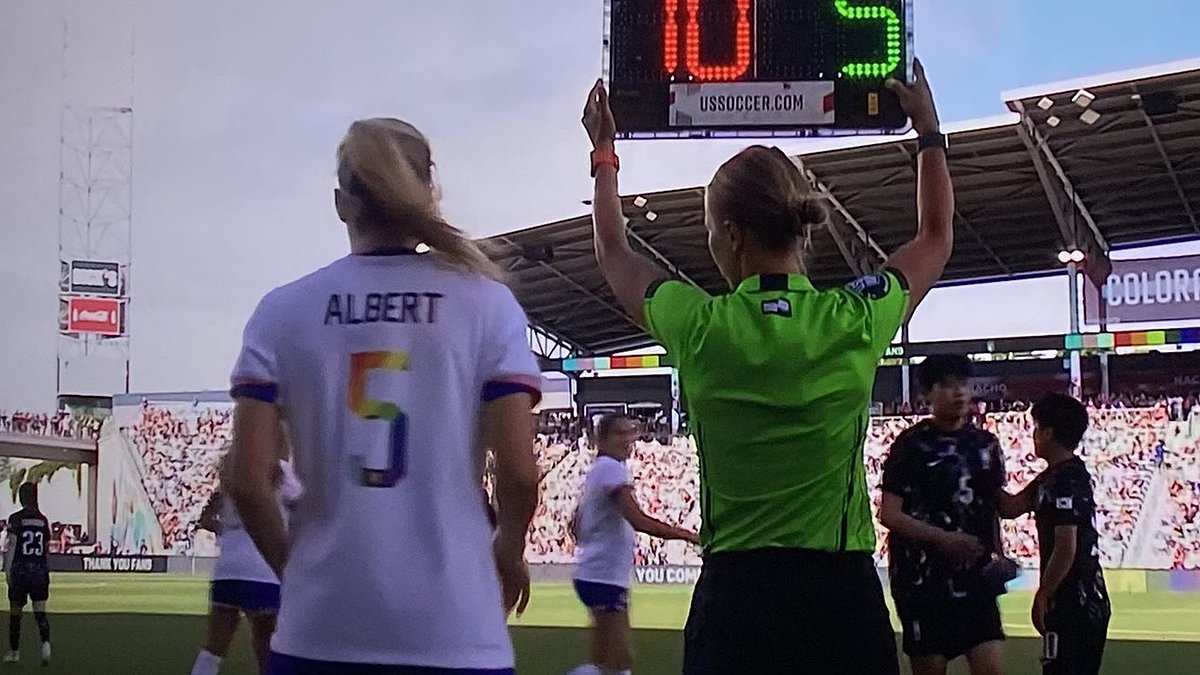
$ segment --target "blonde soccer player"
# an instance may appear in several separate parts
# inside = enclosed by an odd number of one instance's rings
[[[265,295],[249,320],[231,384],[235,400],[232,495],[247,531],[281,581],[281,605],[268,672],[274,675],[345,673],[500,675],[513,673],[514,658],[505,615],[529,597],[529,574],[523,558],[526,532],[537,503],[538,472],[532,448],[532,409],[540,394],[540,372],[526,340],[526,317],[494,265],[475,244],[440,215],[429,143],[415,127],[394,118],[355,121],[338,148],[335,207],[349,234],[351,254]],[[290,515],[286,537],[271,479],[285,421],[297,474],[305,489]],[[485,447],[494,452],[498,523],[494,536],[480,493]]]

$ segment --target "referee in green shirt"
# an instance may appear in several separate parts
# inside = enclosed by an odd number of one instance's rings
[[[890,82],[919,134],[916,236],[892,255],[884,269],[837,290],[816,291],[805,274],[803,259],[813,228],[825,225],[829,213],[798,167],[777,148],[749,147],[721,166],[706,191],[707,246],[732,292],[717,297],[679,281],[665,279],[661,268],[629,247],[618,191],[614,123],[602,83],[595,84],[582,119],[593,143],[595,249],[599,265],[621,306],[669,351],[678,367],[699,452],[704,568],[694,593],[685,633],[684,675],[807,673],[882,675],[899,672],[896,646],[872,556],[875,544],[862,454],[876,365],[904,321],[940,277],[952,250],[953,189],[933,98],[919,61],[913,83]]]

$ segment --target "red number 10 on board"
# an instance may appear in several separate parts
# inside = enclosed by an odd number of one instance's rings
[[[752,57],[752,34],[750,22],[750,12],[752,0],[734,0],[736,18],[733,26],[735,50],[732,61],[718,64],[702,63],[701,56],[700,10],[704,0],[664,0],[665,21],[664,48],[664,65],[668,73],[690,75],[699,81],[732,81],[741,77],[749,70]],[[684,35],[684,54],[680,54],[680,32]]]

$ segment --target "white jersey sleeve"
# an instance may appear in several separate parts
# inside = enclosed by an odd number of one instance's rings
[[[598,461],[594,465],[593,471],[597,490],[606,497],[610,497],[620,489],[631,484],[628,468],[625,463],[616,461]]]
[[[523,392],[533,394],[536,403],[541,399],[541,372],[530,348],[527,332],[528,321],[524,312],[509,289],[499,285],[495,287],[497,299],[492,305],[494,309],[489,321],[488,340],[483,357],[482,371],[485,377],[481,396],[485,403],[513,393]]]
[[[245,326],[242,346],[231,377],[231,396],[235,398],[250,398],[270,403],[279,403],[279,387],[278,364],[273,328],[278,325],[271,315],[272,294],[268,294],[259,304]]]

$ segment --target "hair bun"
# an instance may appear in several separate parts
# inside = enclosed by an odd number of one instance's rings
[[[826,224],[830,218],[830,213],[828,203],[824,197],[811,193],[805,194],[796,194],[789,199],[788,208],[793,215],[796,231],[802,233],[809,228]]]

